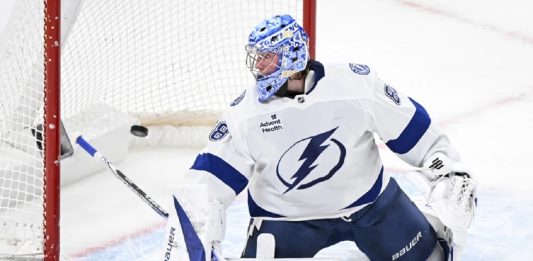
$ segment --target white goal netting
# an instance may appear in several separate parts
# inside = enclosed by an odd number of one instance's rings
[[[303,21],[302,0],[229,0],[225,1],[209,0],[182,1],[170,0],[63,0],[62,22],[61,93],[61,108],[62,120],[68,133],[82,133],[98,145],[98,138],[108,136],[105,143],[115,148],[132,144],[128,129],[131,124],[142,124],[146,126],[186,126],[197,125],[210,126],[221,111],[249,85],[253,83],[253,78],[245,67],[244,45],[253,26],[263,19],[272,15],[288,13]],[[43,83],[43,25],[45,4],[38,0],[15,0],[11,15],[0,39],[0,259],[17,256],[43,256],[43,165],[42,146],[37,146],[38,126],[43,123],[43,91],[45,87]],[[91,167],[85,167],[78,156],[66,160],[62,167],[63,175],[68,176],[69,166],[90,171]],[[124,142],[120,137],[130,137]]]

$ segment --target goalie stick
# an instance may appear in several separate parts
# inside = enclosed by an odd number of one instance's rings
[[[94,158],[99,160],[120,180],[125,184],[139,197],[163,218],[168,219],[170,215],[161,206],[154,201],[140,188],[134,183],[123,173],[119,170],[104,156],[100,153],[80,135],[76,139],[76,143],[80,146],[90,155]],[[287,259],[277,259],[265,257],[257,259],[248,259],[232,258],[226,259],[220,256],[213,248],[209,260],[224,261],[243,261],[247,260],[251,261],[255,260],[266,261],[304,261],[308,260],[317,261],[340,261],[335,258],[311,258],[295,259],[291,258]],[[184,212],[181,213],[181,217],[188,226],[187,238],[190,240],[190,236],[197,236],[195,232],[189,233],[194,230],[190,221]],[[269,242],[265,247],[270,248],[269,250],[273,250],[273,242]],[[181,206],[175,210],[182,209]]]
[[[169,215],[162,207],[153,200],[140,188],[134,183],[125,175],[119,170],[104,156],[100,153],[80,135],[76,138],[76,143],[82,147],[88,154],[104,163],[111,172],[120,180],[125,184],[139,197],[146,203],[163,218],[167,219]]]
[[[120,180],[125,184],[138,196],[162,217],[168,220],[169,216],[168,212],[164,210],[161,206],[154,201],[141,189],[134,183],[124,174],[119,170],[104,156],[100,153],[89,143],[80,135],[76,139],[76,143],[80,146],[90,155],[94,158],[99,160],[106,165],[111,172]],[[187,231],[190,233],[187,233],[187,237],[189,240],[193,237],[198,237],[188,218],[184,211],[181,217],[184,223],[189,224]],[[215,261],[221,261],[225,259],[220,258],[214,249],[212,249],[211,260]],[[180,205],[179,209],[183,210]],[[177,202],[175,198],[173,199]]]

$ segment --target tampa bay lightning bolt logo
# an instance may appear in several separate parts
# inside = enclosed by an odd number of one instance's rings
[[[369,66],[361,64],[359,64],[349,63],[350,69],[355,73],[361,75],[367,75],[370,73],[370,69]]]
[[[346,148],[336,139],[329,137],[339,128],[337,127],[326,132],[299,140],[285,151],[278,162],[276,170],[277,177],[287,188],[286,193],[294,189],[302,190],[308,188],[331,178],[342,166],[344,162],[346,154]],[[339,156],[336,161],[332,160],[327,156],[328,160],[318,160],[321,156],[325,158],[324,154]],[[337,150],[330,153],[333,150]]]

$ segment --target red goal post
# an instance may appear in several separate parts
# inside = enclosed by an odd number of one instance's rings
[[[61,0],[45,0],[44,31],[44,66],[43,127],[44,134],[43,159],[43,212],[44,219],[43,226],[43,249],[45,261],[60,261],[60,219],[60,155],[61,151],[60,136],[60,104],[61,54],[60,50],[61,34]]]
[[[117,163],[139,139],[128,134],[132,124],[141,124],[151,128],[183,127],[187,129],[197,125],[209,128],[218,115],[253,79],[245,67],[244,44],[253,26],[263,19],[276,14],[290,13],[302,24],[310,36],[309,48],[311,56],[315,56],[316,22],[316,0],[274,0],[260,1],[238,0],[222,1],[208,0],[188,1],[166,0],[133,1],[128,0],[16,0],[10,17],[0,39],[0,98],[2,105],[0,114],[0,259],[41,258],[47,261],[63,259],[69,255],[60,249],[60,188],[74,181],[73,177],[80,178],[80,168],[90,174],[98,169],[99,164],[87,162],[77,153],[60,161],[62,124],[69,134],[80,132],[107,153]],[[73,169],[77,169],[76,175],[72,175]]]

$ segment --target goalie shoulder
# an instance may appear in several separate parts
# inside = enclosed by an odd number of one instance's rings
[[[350,73],[352,77],[351,77],[356,83],[353,85],[358,87],[359,91],[365,92],[364,87],[367,86],[366,91],[374,93],[374,97],[385,95],[389,99],[398,106],[402,104],[402,99],[400,94],[395,88],[388,84],[384,82],[380,79],[375,71],[371,69],[368,65],[362,64],[352,63],[348,63],[349,67],[352,73]]]
[[[230,104],[227,108],[224,113],[227,117],[228,125],[233,125],[229,122],[240,122],[241,119],[247,115],[249,111],[253,110],[254,103],[252,97],[254,96],[253,89],[256,86],[252,86],[243,90]]]
[[[237,98],[230,103],[230,106],[235,106],[239,104],[244,98],[246,94],[246,90],[244,90]]]
[[[370,70],[371,71],[369,66],[362,64],[353,63],[349,63],[349,66],[351,70],[355,73],[359,75],[366,75],[370,74]]]

